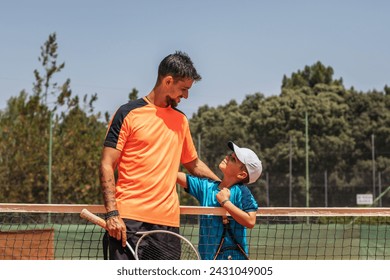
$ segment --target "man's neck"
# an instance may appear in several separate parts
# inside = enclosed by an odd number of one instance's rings
[[[166,100],[165,101],[165,96],[162,95],[164,94],[158,94],[154,88],[146,97],[147,99],[150,103],[155,105],[155,106],[164,108],[167,107]]]

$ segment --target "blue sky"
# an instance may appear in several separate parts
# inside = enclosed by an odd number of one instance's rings
[[[225,104],[234,98],[239,103],[249,94],[260,92],[267,96],[279,94],[282,78],[318,61],[333,68],[337,79],[342,77],[347,88],[353,86],[358,90],[366,91],[373,89],[382,90],[386,84],[390,86],[390,1],[380,0],[365,1],[333,0],[322,1],[208,0],[187,1],[183,0],[94,1],[0,0],[0,110],[6,108],[6,101],[12,96],[17,96],[22,89],[32,93],[33,69],[41,69],[38,60],[41,46],[51,33],[56,33],[59,46],[59,62],[65,62],[65,68],[57,78],[58,83],[70,77],[73,93],[81,95],[98,93],[96,110],[113,113],[119,105],[125,103],[132,88],[138,89],[140,96],[147,95],[154,85],[158,65],[162,58],[176,50],[182,50],[189,54],[203,78],[199,83],[194,84],[188,100],[183,100],[178,107],[190,117],[202,105],[216,106]]]

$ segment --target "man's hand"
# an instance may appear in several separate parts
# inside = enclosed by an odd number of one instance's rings
[[[122,240],[122,246],[125,247],[126,247],[127,236],[126,233],[126,226],[124,222],[119,216],[109,218],[106,222],[107,226],[107,230],[110,236],[111,236],[117,239],[118,240]]]

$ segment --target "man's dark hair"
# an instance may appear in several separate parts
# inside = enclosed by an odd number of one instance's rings
[[[171,54],[164,58],[161,62],[158,69],[158,78],[159,80],[164,77],[171,75],[175,79],[182,79],[187,78],[191,79],[196,82],[201,80],[201,76],[197,72],[189,56],[185,52],[177,51],[173,54]]]

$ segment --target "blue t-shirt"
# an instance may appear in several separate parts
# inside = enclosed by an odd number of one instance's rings
[[[217,215],[201,215],[200,219],[199,240],[198,249],[202,259],[207,260],[212,260],[218,248],[223,231],[222,217]],[[219,186],[220,182],[198,177],[187,175],[187,187],[186,191],[197,199],[201,206],[212,207],[221,207],[215,195],[220,191]],[[230,187],[230,201],[236,206],[246,212],[254,212],[258,210],[258,205],[250,191],[244,184],[238,184]],[[245,251],[248,252],[248,247],[246,237],[246,228],[238,223],[230,216],[228,216],[230,226],[235,237]],[[233,259],[245,259],[240,253],[227,250],[220,254],[217,259],[228,259],[229,256]],[[222,249],[234,245],[234,243],[229,236],[225,240]]]

